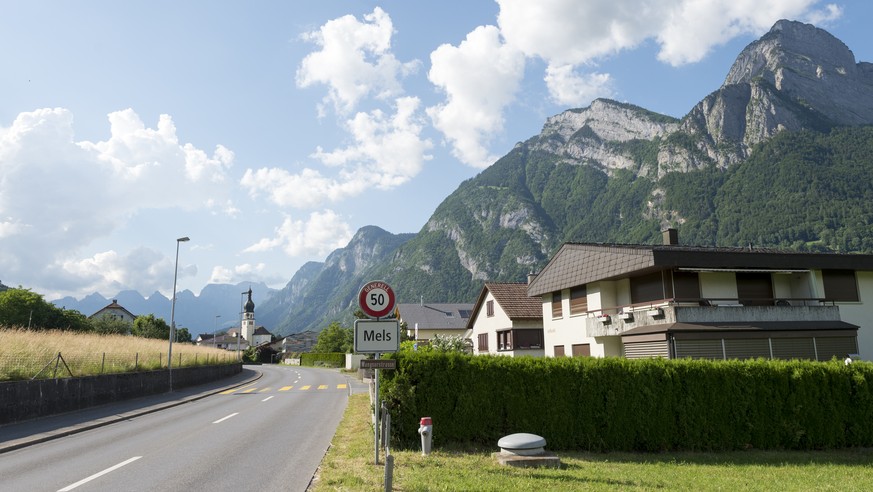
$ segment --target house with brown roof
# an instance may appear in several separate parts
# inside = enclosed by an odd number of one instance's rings
[[[541,272],[528,284],[527,295],[540,298],[544,315],[545,356],[584,355],[603,356],[728,359],[762,358],[828,360],[858,353],[863,358],[873,357],[873,254],[804,253],[752,248],[691,247],[679,245],[675,229],[664,232],[664,245],[564,244]]]
[[[89,319],[95,319],[100,317],[123,321],[132,324],[136,317],[135,315],[119,304],[118,304],[117,299],[113,299],[110,304],[102,308],[90,316]]]
[[[437,334],[445,336],[450,336],[454,335],[463,336],[473,305],[468,303],[421,303],[398,304],[396,309],[400,324],[405,324],[408,336],[414,340],[425,341],[430,339]]]
[[[497,354],[513,356],[544,356],[543,308],[541,299],[527,296],[528,283],[504,283],[486,282],[483,287],[474,306],[472,314],[467,324],[468,337],[473,341],[473,354]]]

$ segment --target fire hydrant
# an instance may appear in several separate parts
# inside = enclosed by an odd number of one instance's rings
[[[420,421],[420,427],[418,432],[421,436],[422,450],[422,455],[425,456],[429,454],[431,450],[433,428],[432,419],[429,417],[423,417]]]

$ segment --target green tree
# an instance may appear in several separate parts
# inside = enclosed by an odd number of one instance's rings
[[[136,336],[139,336],[144,338],[169,339],[170,327],[162,318],[157,318],[152,314],[139,316],[135,319],[131,333]]]
[[[312,347],[312,352],[319,353],[325,353],[336,352],[349,353],[353,350],[354,340],[353,330],[350,328],[344,328],[337,322],[333,322],[319,334],[316,344]]]
[[[192,342],[192,337],[188,329],[184,327],[179,328],[177,327],[176,331],[175,342],[188,343]]]
[[[81,331],[90,331],[90,325],[82,314],[74,310],[66,310],[59,308],[44,300],[43,296],[26,289],[20,287],[10,289],[0,292],[0,326],[29,328],[34,330],[55,329]]]
[[[129,334],[132,330],[132,323],[116,317],[108,316],[100,316],[90,320],[90,323],[94,332],[100,334]]]

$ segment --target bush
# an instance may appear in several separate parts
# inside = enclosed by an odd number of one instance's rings
[[[303,353],[300,358],[300,366],[321,367],[332,367],[336,368],[345,366],[345,353]]]
[[[395,431],[395,446],[414,447],[418,442],[418,419],[427,415],[434,419],[434,443],[469,443],[492,446],[503,436],[521,431],[545,436],[550,450],[629,451],[773,449],[816,449],[873,445],[873,363],[857,362],[847,366],[837,361],[825,363],[806,361],[720,361],[602,358],[513,358],[501,356],[473,356],[434,352],[397,352],[398,370],[383,372],[380,397],[389,402]]]

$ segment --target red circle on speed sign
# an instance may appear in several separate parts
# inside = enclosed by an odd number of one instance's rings
[[[359,304],[363,312],[368,316],[372,318],[381,318],[386,316],[392,312],[395,302],[395,295],[392,289],[387,283],[380,281],[371,281],[364,285],[359,292]]]

